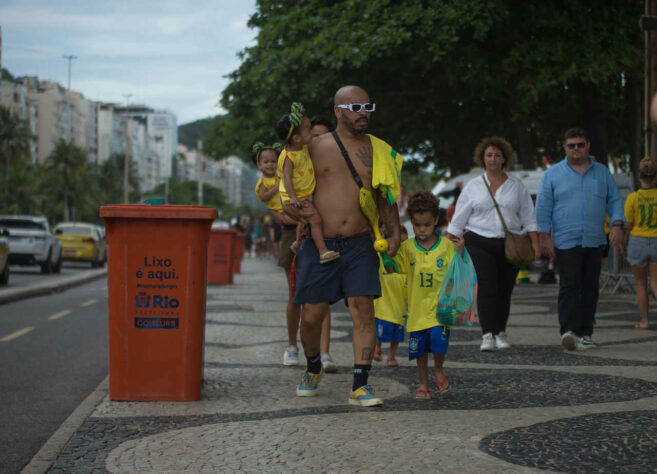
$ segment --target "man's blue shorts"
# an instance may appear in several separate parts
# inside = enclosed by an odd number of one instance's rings
[[[294,303],[299,304],[307,303],[314,304],[324,302],[333,303],[342,299],[357,296],[369,296],[380,297],[381,293],[378,270],[379,266],[379,259],[373,247],[372,240],[368,232],[351,237],[325,238],[327,249],[340,252],[340,258],[324,264],[320,264],[319,253],[312,239],[308,237],[304,239],[298,251],[295,264],[297,276],[297,280]]]
[[[377,341],[382,342],[404,342],[405,334],[404,326],[388,321],[383,320],[375,318],[376,331]]]
[[[438,325],[424,330],[409,333],[409,360],[412,360],[425,354],[430,352],[436,354],[445,354],[447,350],[450,336],[450,328]]]

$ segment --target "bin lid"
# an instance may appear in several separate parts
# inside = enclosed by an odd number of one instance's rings
[[[216,219],[218,215],[216,209],[202,206],[180,205],[160,205],[138,204],[118,204],[114,205],[108,205],[100,207],[100,216],[104,218],[130,218],[141,219],[145,218],[152,219],[205,219],[212,220]]]
[[[233,228],[225,229],[227,228],[211,228],[209,233],[218,234],[237,234],[237,230]]]

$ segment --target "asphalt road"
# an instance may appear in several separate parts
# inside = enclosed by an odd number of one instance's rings
[[[108,374],[107,286],[106,277],[63,292],[21,300],[0,306],[0,421],[0,473],[14,473],[20,471],[63,422]],[[37,278],[48,278],[49,275],[36,276],[22,270],[14,273],[12,268],[12,284],[19,286],[24,278],[32,282]],[[63,272],[76,271],[67,264]],[[37,266],[32,271],[39,272]]]

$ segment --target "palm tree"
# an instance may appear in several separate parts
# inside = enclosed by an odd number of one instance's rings
[[[0,166],[2,166],[2,173],[5,179],[5,187],[3,207],[6,209],[9,205],[9,181],[10,169],[20,166],[23,163],[29,162],[30,156],[30,141],[34,138],[26,121],[21,119],[15,115],[6,107],[0,106]]]
[[[87,171],[87,151],[77,146],[71,141],[61,139],[56,143],[55,148],[46,160],[44,168],[45,185],[55,202],[61,203],[65,221],[70,220],[72,208],[81,209],[84,201],[90,198],[94,190],[87,186],[85,182]]]

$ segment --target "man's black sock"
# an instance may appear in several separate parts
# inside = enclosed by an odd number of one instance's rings
[[[306,356],[307,362],[307,369],[309,373],[317,374],[321,372],[322,367],[320,353],[315,354],[317,355],[311,356]]]
[[[371,368],[371,365],[361,364],[354,364],[354,376],[352,390],[353,391],[367,384],[369,372]]]

